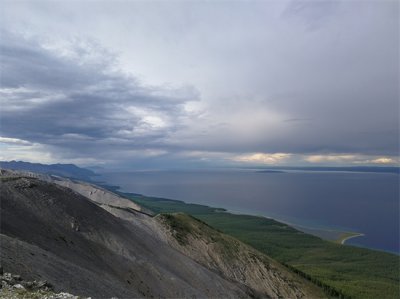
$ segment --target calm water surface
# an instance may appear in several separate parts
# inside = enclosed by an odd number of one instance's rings
[[[328,228],[361,232],[366,236],[351,239],[345,243],[399,253],[399,175],[386,173],[317,172],[258,173],[252,171],[180,172],[152,171],[154,172],[105,173],[101,176],[107,183],[121,186],[122,190],[151,196],[162,197],[181,200],[187,202],[203,204],[251,214],[267,216],[287,222],[300,225],[319,228]]]

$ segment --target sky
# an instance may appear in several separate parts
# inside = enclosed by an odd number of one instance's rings
[[[108,1],[15,1],[1,0],[0,25],[0,160],[20,160],[45,163],[73,163],[83,166],[97,166],[126,169],[152,169],[275,166],[365,165],[390,166],[399,164],[399,1]]]

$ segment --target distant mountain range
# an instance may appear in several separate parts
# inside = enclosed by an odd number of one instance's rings
[[[35,172],[38,173],[50,175],[54,175],[88,181],[91,181],[93,177],[97,175],[94,171],[87,169],[79,167],[73,164],[48,164],[33,163],[21,161],[0,161],[0,168],[15,170]]]

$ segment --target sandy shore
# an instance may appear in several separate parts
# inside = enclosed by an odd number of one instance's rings
[[[363,236],[366,234],[358,233],[349,233],[349,235],[344,236],[339,240],[340,242],[340,244],[345,244],[346,241],[352,238]]]

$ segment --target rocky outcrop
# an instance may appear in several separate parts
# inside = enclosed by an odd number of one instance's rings
[[[13,275],[10,273],[2,273],[2,267],[0,272],[1,272],[0,278],[1,282],[0,293],[0,298],[15,299],[39,299],[37,298],[46,299],[84,299],[65,292],[55,293],[54,294],[52,286],[48,282],[40,280],[28,281],[22,279],[20,275]],[[90,297],[86,299],[91,299]]]

